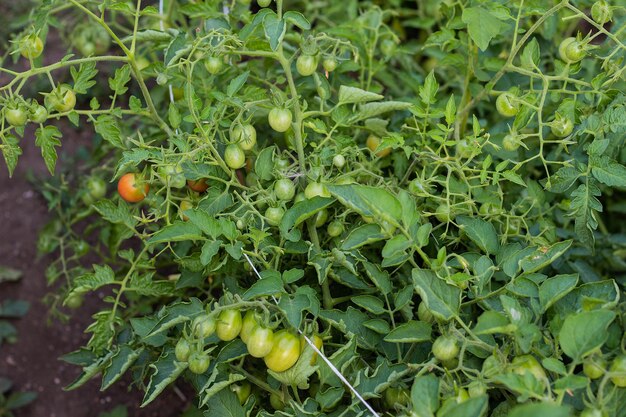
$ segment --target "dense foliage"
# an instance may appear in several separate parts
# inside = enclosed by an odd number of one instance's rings
[[[46,279],[60,289],[47,300],[56,314],[79,307],[87,293],[104,294],[104,307],[93,316],[89,343],[64,358],[84,370],[69,390],[100,374],[103,390],[129,373],[150,404],[171,382],[184,379],[194,387],[203,416],[356,416],[372,414],[319,356],[318,348],[379,415],[432,416],[617,416],[626,408],[623,292],[626,281],[626,165],[625,8],[607,1],[359,0],[306,2],[295,0],[167,1],[163,10],[134,1],[45,0],[35,7],[1,63],[2,85],[1,149],[10,173],[20,158],[20,142],[34,139],[54,177],[41,186],[56,216],[40,235],[39,252],[54,255]],[[89,155],[78,155],[82,162],[55,166],[66,122],[95,133]],[[48,59],[47,46],[60,37],[71,50],[60,60]]]

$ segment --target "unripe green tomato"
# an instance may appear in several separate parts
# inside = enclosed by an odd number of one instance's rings
[[[622,354],[614,359],[612,363],[609,371],[612,373],[620,373],[617,375],[613,376],[610,378],[614,385],[621,388],[626,387],[626,355]]]
[[[233,384],[230,386],[231,390],[235,393],[238,399],[240,404],[243,405],[249,397],[251,393],[251,385],[248,381],[244,381],[239,384]]]
[[[499,214],[501,211],[500,207],[496,204],[491,202],[482,203],[479,209],[479,213],[483,215],[492,215]]]
[[[591,11],[591,15],[594,21],[595,21],[599,24],[603,25],[608,22],[612,20],[613,15],[613,11],[610,5],[604,0],[600,0],[595,2],[592,6]]]
[[[227,165],[232,169],[238,169],[242,168],[245,164],[245,154],[243,150],[239,145],[235,144],[229,144],[226,148],[224,154],[224,159]]]
[[[32,110],[30,116],[30,120],[35,123],[44,123],[47,119],[48,115],[48,111],[47,110],[44,106],[38,105],[33,109]]]
[[[73,249],[76,255],[81,256],[83,256],[89,252],[90,246],[87,242],[83,240],[79,240],[73,244]]]
[[[452,218],[452,212],[451,208],[448,204],[444,202],[439,205],[436,209],[435,213],[435,217],[442,223],[448,223]]]
[[[326,209],[321,209],[315,216],[315,227],[318,228],[325,224],[328,219],[328,210]]]
[[[273,392],[271,393],[270,394],[270,404],[275,410],[280,411],[284,409],[285,405],[280,396]]]
[[[458,141],[455,147],[457,156],[464,159],[468,159],[472,156],[474,152],[474,148],[469,144],[467,139],[463,139],[463,140]]]
[[[424,301],[421,301],[419,305],[418,306],[418,310],[417,314],[420,321],[426,322],[429,323],[433,323],[435,322],[435,318],[434,316]]]
[[[83,295],[82,294],[75,292],[71,292],[64,302],[64,305],[71,309],[77,309],[82,306],[84,299]]]
[[[22,108],[5,108],[5,119],[11,126],[16,127],[20,127],[25,125],[28,119],[27,112]]]
[[[521,145],[521,141],[517,135],[513,134],[507,134],[503,139],[502,144],[503,148],[507,151],[514,151],[518,149]]]
[[[395,54],[397,45],[396,44],[392,39],[386,39],[381,42],[380,47],[381,51],[386,58],[390,58]]]
[[[385,390],[383,398],[386,408],[391,409],[400,409],[404,408],[410,404],[411,402],[410,394],[408,390],[398,387],[390,387]]]
[[[270,5],[272,0],[257,0],[259,7],[264,8],[269,6]]]
[[[94,43],[87,41],[86,41],[81,45],[79,46],[79,50],[82,55],[86,57],[88,57],[94,54],[95,52],[96,47]]]
[[[255,172],[251,172],[246,175],[246,177],[245,182],[248,187],[257,187],[260,185],[260,181],[258,176]]]
[[[300,356],[300,339],[295,335],[286,330],[280,330],[274,334],[274,343],[271,352],[263,358],[266,365],[269,369],[275,372],[283,372],[294,366]]]
[[[256,358],[262,358],[268,355],[271,351],[273,347],[274,333],[272,329],[257,325],[253,329],[246,343],[247,348],[250,355]]]
[[[328,72],[333,72],[336,68],[338,64],[336,58],[331,56],[332,57],[327,57],[324,59],[322,64],[324,69]]]
[[[214,333],[216,329],[217,324],[215,318],[207,314],[203,314],[195,318],[192,324],[192,329],[193,333],[197,338],[202,339],[208,337]]]
[[[516,116],[520,109],[520,105],[513,95],[509,93],[502,93],[497,97],[496,102],[496,108],[498,112],[502,115],[506,117],[511,117]]]
[[[527,373],[531,373],[536,379],[541,380],[545,380],[547,377],[545,371],[541,365],[534,356],[530,355],[522,355],[514,358],[512,362],[513,372],[520,375],[523,375]]]
[[[279,200],[288,201],[292,200],[295,195],[296,188],[294,184],[291,180],[287,178],[282,178],[284,179],[277,180],[274,185],[274,192],[276,196]]]
[[[492,355],[485,359],[483,363],[481,372],[484,377],[490,378],[502,373],[503,369],[502,363],[500,361],[496,356]]]
[[[175,356],[178,362],[187,362],[191,354],[191,346],[189,342],[184,338],[180,338],[177,343],[175,347]]]
[[[331,195],[326,186],[323,184],[315,182],[310,182],[305,189],[304,194],[307,199],[311,199],[317,196],[323,197],[327,198],[331,196]]]
[[[184,187],[187,183],[186,179],[184,175],[182,167],[179,165],[163,165],[158,168],[158,174],[160,179],[163,184],[172,188],[180,189]]]
[[[585,45],[578,41],[574,41],[569,43],[565,49],[565,56],[569,60],[565,62],[575,63],[580,61],[586,56],[586,52]]]
[[[204,61],[204,65],[206,69],[209,73],[214,75],[219,73],[221,70],[223,66],[223,61],[221,58],[212,56],[213,57],[209,57]]]
[[[593,408],[586,408],[580,413],[580,417],[608,417],[608,415],[601,410]]]
[[[296,68],[298,73],[302,76],[310,76],[316,71],[317,67],[317,61],[315,57],[311,55],[303,54],[298,57],[296,63]]]
[[[248,342],[248,339],[252,332],[252,331],[259,323],[260,316],[253,310],[247,310],[242,321],[242,327],[240,333],[240,337],[243,342],[246,343]]]
[[[567,50],[570,45],[576,42],[576,38],[572,37],[568,37],[561,42],[559,46],[559,55],[560,59],[566,63],[572,64],[574,61],[570,60],[572,59],[568,56]]]
[[[106,182],[102,179],[98,177],[90,177],[86,183],[86,187],[91,197],[96,200],[103,198],[106,194]]]
[[[449,361],[456,358],[460,350],[456,340],[453,336],[442,335],[437,338],[433,344],[432,349],[433,354],[438,360],[443,361]]]
[[[605,372],[606,366],[606,361],[601,357],[590,357],[585,360],[583,364],[583,371],[585,375],[591,379],[597,379],[603,376]]]
[[[481,396],[487,393],[487,388],[486,386],[483,382],[475,380],[477,381],[473,381],[469,384],[468,389],[469,396],[473,398]]]
[[[278,132],[286,132],[291,126],[292,118],[292,114],[289,109],[276,107],[269,112],[268,117],[268,121],[272,129]]]
[[[551,132],[556,136],[560,138],[566,137],[572,133],[573,129],[573,125],[572,121],[568,118],[564,117],[556,117],[558,118],[551,123]]]
[[[340,221],[336,220],[335,220],[328,225],[327,230],[328,235],[332,237],[336,237],[342,234],[344,230],[344,226],[343,225]]]
[[[236,143],[239,147],[245,151],[251,150],[255,145],[257,141],[257,134],[256,130],[253,125],[249,124],[245,124],[243,125],[239,125],[234,128],[232,132],[231,138],[231,142]]]
[[[223,341],[230,341],[236,338],[240,333],[242,326],[242,318],[239,310],[233,309],[222,310],[217,320],[216,333],[219,339]]]
[[[59,112],[63,113],[71,111],[74,107],[76,103],[76,96],[73,90],[71,90],[67,85],[62,85],[58,91],[54,91],[51,96],[51,100],[53,108]]]
[[[20,54],[24,57],[28,59],[34,59],[40,56],[44,48],[42,39],[35,35],[30,35],[20,40],[19,44],[19,48]]]
[[[306,200],[305,194],[302,192],[300,192],[295,196],[294,203],[298,203],[303,201]]]
[[[265,216],[268,224],[272,226],[278,226],[280,223],[283,217],[285,212],[283,208],[279,207],[269,207],[265,212]]]
[[[340,154],[338,154],[333,157],[333,164],[336,168],[340,169],[344,166],[346,161],[344,156]]]
[[[195,374],[204,374],[208,370],[210,363],[210,359],[208,355],[204,353],[200,352],[194,352],[190,354],[188,361],[189,370]]]
[[[349,175],[345,175],[347,176],[343,176],[337,179],[335,182],[336,185],[345,185],[354,184],[357,182]]]

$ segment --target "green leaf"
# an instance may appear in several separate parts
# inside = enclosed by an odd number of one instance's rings
[[[80,387],[96,375],[101,372],[105,364],[113,354],[113,352],[108,352],[105,356],[97,358],[92,362],[83,367],[81,374],[72,383],[62,389],[65,391],[69,391]]]
[[[96,69],[96,61],[89,61],[87,62],[82,62],[77,71],[75,67],[70,67],[70,72],[74,82],[72,87],[75,93],[80,94],[86,94],[90,88],[96,84],[96,82],[93,78],[97,75],[98,71]]]
[[[590,156],[589,163],[592,169],[592,173],[595,178],[602,183],[608,186],[615,187],[626,187],[626,167],[607,156],[602,156],[598,157]]]
[[[364,216],[372,217],[386,221],[396,226],[399,226],[402,218],[402,206],[396,197],[385,189],[356,184],[349,184],[347,185],[327,185],[328,191],[344,205],[349,208]]]
[[[7,299],[0,303],[0,318],[19,318],[24,316],[28,311],[30,307],[30,302],[23,300],[15,300]]]
[[[459,311],[461,298],[461,291],[458,287],[447,284],[444,280],[440,279],[433,271],[414,268],[412,272],[413,283],[417,292],[435,317],[447,321],[457,316]]]
[[[373,314],[379,315],[384,313],[387,311],[382,300],[380,298],[370,295],[358,295],[351,298],[351,301],[360,307],[368,311]]]
[[[58,156],[55,147],[61,146],[60,138],[63,136],[56,126],[47,125],[42,128],[38,128],[35,133],[35,145],[41,148],[41,153],[47,168],[51,175],[54,175],[56,163]]]
[[[477,245],[485,252],[488,254],[496,254],[500,248],[500,246],[495,228],[492,224],[482,219],[465,216],[458,216],[457,221],[464,233]]]
[[[509,26],[505,24],[489,10],[480,6],[470,7],[464,9],[462,15],[462,21],[467,25],[469,34],[472,39],[482,51],[486,50],[490,42],[493,38],[501,33]]]
[[[233,79],[231,81],[228,86],[227,91],[227,95],[230,97],[234,97],[239,91],[243,86],[246,82],[250,73],[249,71],[245,71]]]
[[[477,397],[471,398],[465,401],[453,404],[450,408],[447,409],[444,415],[447,417],[480,417],[484,415],[487,410],[488,401],[489,397],[486,395],[482,395]]]
[[[109,78],[109,86],[113,92],[117,95],[123,95],[128,91],[127,85],[131,79],[131,69],[130,65],[126,64],[121,67],[116,69],[113,78]],[[86,93],[87,91],[82,92]]]
[[[279,18],[276,14],[272,12],[267,14],[263,20],[263,25],[266,37],[268,40],[273,51],[276,51],[281,43],[286,32],[286,28],[285,21]]]
[[[295,242],[300,240],[300,232],[294,229],[299,225],[323,209],[333,204],[335,200],[331,198],[317,197],[306,199],[296,203],[285,212],[279,226],[280,231],[282,236],[291,241]]]
[[[141,406],[144,407],[150,403],[171,383],[176,380],[187,367],[187,363],[183,363],[177,362],[172,348],[164,351],[157,361],[149,365],[154,371],[150,377]]]
[[[240,403],[235,393],[228,389],[223,389],[211,398],[207,405],[207,410],[204,414],[204,417],[246,417],[246,413],[243,407]]]
[[[564,321],[559,334],[559,343],[564,353],[576,361],[581,361],[583,357],[602,346],[608,337],[607,327],[612,323],[616,316],[613,311],[605,310],[595,310],[593,311],[585,311],[567,316]]]
[[[559,242],[549,247],[545,247],[537,248],[531,253],[520,260],[519,261],[519,265],[523,270],[525,275],[527,275],[538,271],[551,264],[568,250],[572,244],[572,240],[567,240],[562,242]]]
[[[155,244],[168,242],[192,240],[199,240],[203,239],[201,230],[197,226],[190,222],[178,221],[164,227],[158,231],[147,240],[147,244]]]
[[[168,108],[168,120],[171,126],[175,129],[176,129],[180,126],[182,122],[182,118],[180,112],[175,104],[176,103],[170,102]]]
[[[110,362],[103,372],[103,377],[101,387],[101,391],[108,389],[111,385],[120,379],[122,375],[126,372],[139,356],[143,352],[143,347],[136,350],[127,345],[122,345],[113,355]]]
[[[257,157],[255,164],[255,172],[261,180],[267,181],[273,178],[272,172],[274,167],[274,154],[275,146],[268,146],[261,151]]]
[[[10,177],[11,177],[17,164],[18,158],[22,154],[22,150],[19,146],[19,142],[17,138],[13,135],[7,135],[3,137],[3,143],[1,148]]]
[[[377,101],[383,99],[385,96],[378,94],[357,88],[343,85],[340,86],[338,96],[339,104],[362,103],[372,101]]]
[[[303,30],[311,30],[311,24],[302,13],[295,11],[290,11],[284,12],[283,18],[284,20],[293,24]]]
[[[121,136],[121,131],[119,127],[118,122],[116,118],[109,114],[104,114],[97,117],[94,123],[96,133],[100,134],[104,139],[112,145],[118,148],[124,149],[125,147],[124,143]]]
[[[386,238],[387,236],[377,224],[365,224],[351,230],[347,237],[342,241],[341,246],[341,250],[352,250],[371,243],[377,242]]]
[[[395,343],[416,343],[430,341],[432,328],[430,323],[410,320],[410,321],[399,326],[392,330],[384,339],[386,342]]]
[[[539,298],[542,308],[542,312],[546,312],[551,306],[574,289],[578,281],[578,274],[565,274],[563,275],[559,275],[549,278],[542,282],[539,288]]]
[[[512,409],[508,416],[509,417],[535,417],[539,416],[544,417],[571,417],[572,415],[571,410],[569,406],[563,406],[552,403],[542,402],[544,403],[534,403],[519,405]]]
[[[210,264],[214,256],[218,253],[223,241],[218,240],[214,241],[206,241],[202,247],[200,258],[201,263],[205,266]]]
[[[411,396],[413,412],[419,417],[433,417],[437,409],[439,409],[439,379],[434,375],[423,375],[415,378],[411,389]]]
[[[282,293],[284,292],[283,283],[280,274],[276,273],[271,275],[263,274],[268,276],[258,280],[252,284],[248,290],[243,294],[242,298],[245,300],[249,300],[253,299],[257,297],[266,296],[270,296]]]
[[[98,213],[106,220],[112,223],[123,224],[131,230],[134,230],[137,221],[131,213],[127,205],[120,201],[117,206],[111,200],[102,200],[93,204],[93,206]]]
[[[400,111],[409,109],[413,104],[407,102],[393,101],[387,101],[385,102],[367,103],[360,106],[358,111],[352,119],[353,123],[375,117],[382,114],[395,111]]]

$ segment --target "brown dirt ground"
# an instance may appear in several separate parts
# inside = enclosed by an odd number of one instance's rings
[[[57,359],[62,355],[76,349],[90,337],[83,332],[100,303],[97,298],[87,299],[85,304],[66,325],[58,322],[47,323],[47,308],[41,301],[42,297],[51,290],[47,285],[44,274],[48,259],[36,260],[36,242],[39,229],[46,223],[49,217],[45,201],[25,178],[28,171],[44,176],[47,171],[30,132],[22,142],[24,153],[20,159],[13,178],[9,178],[4,161],[0,162],[0,264],[23,271],[23,277],[19,282],[0,284],[0,301],[7,299],[20,299],[30,301],[31,307],[25,318],[12,322],[17,327],[19,340],[15,345],[3,345],[0,349],[0,374],[13,380],[17,389],[38,392],[38,399],[29,406],[18,411],[16,417],[95,417],[102,411],[109,411],[118,404],[128,405],[129,417],[178,417],[188,401],[184,401],[171,390],[166,391],[153,403],[142,409],[138,407],[143,394],[136,389],[128,392],[127,381],[115,385],[107,392],[100,392],[98,379],[93,380],[77,390],[66,392],[61,388],[75,379],[79,372],[79,368],[65,363]],[[65,129],[67,135],[63,140],[66,151],[81,145],[87,145],[91,135],[88,131],[78,135],[72,135]]]

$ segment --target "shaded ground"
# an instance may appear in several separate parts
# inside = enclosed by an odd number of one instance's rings
[[[13,380],[17,389],[38,392],[38,398],[34,403],[16,413],[17,417],[97,417],[100,411],[108,411],[118,404],[127,404],[130,417],[177,417],[186,403],[171,390],[167,391],[145,409],[138,409],[143,394],[134,389],[129,394],[126,383],[117,384],[104,393],[99,391],[100,381],[96,378],[77,390],[65,393],[61,388],[75,379],[79,372],[78,368],[58,360],[60,356],[76,349],[90,337],[82,332],[100,303],[99,299],[87,299],[85,304],[66,325],[58,322],[47,325],[47,308],[40,300],[49,291],[44,274],[48,259],[36,260],[36,243],[38,231],[49,219],[45,201],[26,180],[26,174],[29,170],[42,175],[48,175],[39,151],[34,145],[33,133],[27,135],[21,144],[24,150],[12,179],[9,179],[4,161],[0,161],[0,264],[23,271],[23,277],[19,282],[0,284],[0,301],[7,299],[22,299],[30,302],[32,308],[24,318],[12,323],[17,327],[19,340],[16,345],[3,345],[0,349],[0,375]],[[79,136],[65,129],[66,135],[63,140],[65,150],[87,144],[91,135],[88,131]]]

